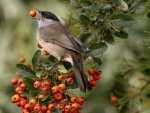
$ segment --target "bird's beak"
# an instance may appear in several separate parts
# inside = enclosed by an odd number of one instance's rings
[[[36,9],[35,9],[39,15],[41,15],[41,11],[40,11]]]

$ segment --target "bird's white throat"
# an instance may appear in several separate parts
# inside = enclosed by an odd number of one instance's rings
[[[57,22],[51,19],[41,18],[43,19],[38,20],[38,26],[39,28],[47,26],[51,24],[55,24]]]

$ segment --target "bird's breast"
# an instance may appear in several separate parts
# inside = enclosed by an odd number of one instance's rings
[[[71,51],[63,47],[59,46],[55,44],[53,44],[42,39],[41,37],[37,36],[38,43],[43,47],[43,49],[50,53],[50,54],[54,56],[59,60],[63,61],[67,61],[71,63],[72,63],[71,52]]]

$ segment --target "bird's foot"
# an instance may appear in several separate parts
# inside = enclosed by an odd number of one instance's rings
[[[54,66],[49,66],[51,67],[45,67],[45,70],[50,71],[54,71],[58,70],[58,68]]]

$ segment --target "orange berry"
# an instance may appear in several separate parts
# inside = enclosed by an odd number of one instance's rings
[[[15,95],[12,97],[12,101],[16,102],[20,101],[20,96],[19,95]]]
[[[58,79],[61,83],[64,79],[64,76],[63,75],[59,75],[58,78]]]
[[[11,84],[13,85],[16,85],[18,82],[19,81],[15,78],[11,80]]]
[[[20,87],[22,90],[26,90],[27,88],[23,82],[20,86]]]
[[[57,86],[53,86],[52,89],[51,89],[53,94],[55,94],[59,92],[59,88],[58,90],[59,87]]]
[[[118,102],[118,100],[116,96],[111,96],[111,102],[114,104]]]
[[[42,105],[41,107],[41,111],[44,112],[48,111],[46,110],[48,109],[46,105]]]
[[[16,72],[16,75],[19,77],[22,75],[18,72]]]
[[[23,78],[21,78],[18,80],[18,84],[21,85],[23,82]]]
[[[50,54],[45,50],[44,49],[43,53],[46,57],[47,56]]]
[[[65,107],[65,111],[68,112],[71,110],[71,105],[66,105]]]
[[[72,96],[70,99],[70,100],[72,103],[76,103],[78,99],[76,96]]]
[[[97,75],[101,75],[102,73],[102,71],[98,71],[94,73]]]
[[[36,16],[36,12],[33,10],[30,11],[30,16],[35,17]]]
[[[25,58],[21,58],[19,59],[20,63],[24,63],[25,62]]]
[[[41,110],[41,106],[38,104],[34,106],[34,112],[38,112],[37,113]]]
[[[27,101],[25,100],[21,100],[20,103],[21,107],[24,108],[27,103]]]
[[[49,104],[48,106],[48,110],[52,110],[51,111],[55,110],[55,105],[53,104]]]
[[[24,108],[28,111],[30,112],[32,109],[31,105],[28,103],[27,103]]]
[[[72,109],[77,110],[79,109],[79,104],[78,103],[74,103],[70,106],[72,106]]]
[[[31,99],[29,102],[29,103],[31,106],[35,106],[37,103],[36,99]]]
[[[42,49],[43,48],[40,44],[36,45],[38,46],[38,48]]]
[[[37,80],[34,84],[34,87],[38,89],[41,87],[41,83],[38,81]]]
[[[41,94],[37,97],[41,100],[44,99],[44,95],[42,94]]]
[[[84,99],[81,97],[79,98],[78,98],[77,102],[81,105],[85,104],[84,103]]]
[[[69,86],[70,85],[73,83],[73,79],[71,78],[67,78],[66,82]]]
[[[47,109],[46,113],[52,113],[52,111],[48,110]]]
[[[90,80],[89,82],[92,87],[96,86],[96,81],[94,80]]]
[[[95,73],[93,69],[91,67],[90,69],[89,67],[88,72],[90,75],[94,75]]]
[[[22,89],[20,87],[16,87],[15,92],[17,93]]]
[[[92,76],[95,81],[99,80],[100,78],[100,76],[95,74],[95,75]]]
[[[63,97],[61,93],[56,93],[58,94],[54,94],[54,99],[57,101],[59,101],[63,99]]]
[[[63,84],[59,84],[58,88],[61,90],[66,90],[66,85],[62,83]]]
[[[44,87],[43,89],[42,87],[42,91],[46,94],[50,93],[49,92],[49,88],[48,87]]]

